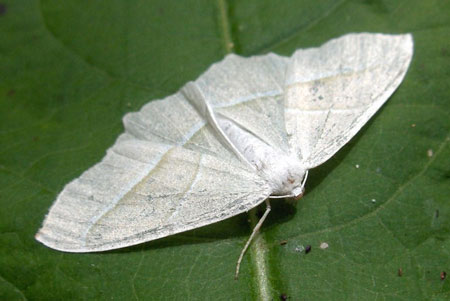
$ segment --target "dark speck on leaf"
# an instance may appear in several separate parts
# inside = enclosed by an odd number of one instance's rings
[[[287,295],[283,293],[283,294],[280,295],[280,300],[283,300],[284,301],[288,299]]]
[[[444,271],[442,271],[440,275],[440,278],[441,280],[445,280],[446,276],[446,272]]]
[[[401,277],[402,277],[403,273],[403,272],[402,268],[399,268],[398,271],[398,276]]]
[[[15,90],[14,89],[11,89],[7,92],[7,96],[13,96],[15,94]]]
[[[286,245],[287,244],[287,240],[282,240],[281,242],[280,240],[280,245]]]
[[[305,254],[308,254],[311,250],[311,245],[307,245],[305,248]]]
[[[6,5],[2,3],[0,3],[0,16],[4,15],[6,13],[7,9]]]
[[[438,218],[439,216],[439,211],[440,210],[436,209],[435,214],[435,218]]]

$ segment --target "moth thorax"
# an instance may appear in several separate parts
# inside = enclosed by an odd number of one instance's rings
[[[284,196],[298,196],[303,192],[301,186],[305,171],[297,157],[293,154],[287,154],[270,146],[259,138],[239,126],[232,121],[222,117],[218,116],[219,125],[236,148],[238,152],[266,178],[273,191],[271,195]]]
[[[283,155],[278,156],[271,161],[264,172],[273,190],[272,196],[284,196],[297,197],[303,193],[302,182],[306,172],[298,159],[295,155]]]

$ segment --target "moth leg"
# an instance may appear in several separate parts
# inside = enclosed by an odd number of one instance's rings
[[[263,215],[259,221],[254,228],[252,233],[241,252],[238,260],[237,263],[235,275],[235,279],[238,279],[241,261],[242,261],[243,257],[247,250],[250,244],[257,233],[271,210],[271,206],[269,200],[270,199],[266,199],[266,209]]]

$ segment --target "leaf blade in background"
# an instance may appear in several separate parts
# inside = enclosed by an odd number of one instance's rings
[[[245,257],[239,281],[233,279],[235,261],[250,232],[247,216],[243,215],[197,230],[126,249],[96,254],[66,254],[49,249],[36,242],[33,237],[55,197],[66,183],[100,160],[122,130],[121,119],[126,112],[138,110],[144,103],[175,93],[186,81],[193,80],[230,50],[246,56],[272,51],[288,56],[297,48],[316,47],[332,38],[351,32],[413,33],[415,52],[411,67],[397,92],[355,138],[330,161],[310,173],[305,197],[295,206],[277,201],[262,231],[263,263],[268,269],[267,286],[273,299],[284,293],[294,299],[449,299],[450,283],[438,276],[443,269],[449,272],[450,227],[449,182],[449,106],[450,34],[449,5],[448,1],[330,1],[319,4],[314,1],[277,2],[265,1],[188,1],[173,3],[165,1],[1,1],[0,18],[1,43],[0,50],[0,206],[0,299],[259,299],[262,291],[253,251]],[[296,248],[312,244],[311,253],[299,253]],[[319,243],[326,241],[329,249],[319,249]]]

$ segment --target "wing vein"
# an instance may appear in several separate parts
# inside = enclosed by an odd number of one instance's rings
[[[320,134],[319,133],[318,137],[315,142],[314,147],[311,148],[311,150],[315,150],[318,144],[321,140],[323,136],[323,134],[327,125],[328,120],[331,112],[331,108],[330,108],[327,113],[327,115],[323,123],[323,125],[321,129]]]
[[[180,197],[180,202],[176,207],[175,209],[167,219],[168,220],[172,220],[172,218],[176,216],[179,211],[177,210],[184,204],[185,200],[185,196],[189,194],[190,190],[191,192],[193,188],[198,181],[201,167],[203,159],[203,157],[200,153],[200,156],[198,164],[194,173],[194,177],[193,177],[191,182],[188,188],[184,191]]]
[[[131,185],[131,187],[122,190],[118,197],[102,210],[99,214],[95,215],[89,220],[87,229],[82,236],[85,248],[87,241],[87,237],[91,230],[94,225],[109,212],[115,208],[118,204],[124,197],[129,192],[146,178],[147,178],[152,171],[157,167],[164,157],[169,154],[169,153],[174,147],[172,146],[157,158],[156,162],[152,165],[150,165],[148,169],[144,172],[143,172],[141,177]]]

